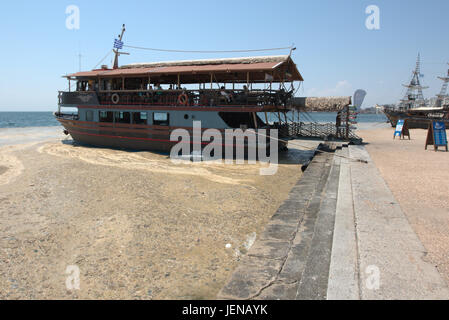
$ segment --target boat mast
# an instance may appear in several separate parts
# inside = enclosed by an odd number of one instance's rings
[[[118,47],[117,49],[113,49],[113,51],[115,54],[113,69],[117,69],[118,67],[118,58],[120,54],[127,54],[129,53],[119,52],[119,51]],[[125,25],[125,24],[122,25],[122,30],[120,36],[119,34],[118,39],[121,43],[125,30],[126,32]]]
[[[444,100],[449,96],[446,94],[449,81],[449,69],[448,69],[446,77],[437,77],[442,80],[443,80],[443,84],[439,94],[437,94],[437,99],[435,103],[435,107],[442,107]],[[448,64],[449,66],[449,63]]]
[[[425,106],[425,102],[422,90],[428,88],[421,85],[420,80],[421,75],[420,68],[420,55],[418,52],[418,55],[415,69],[413,72],[412,78],[409,85],[402,85],[408,89],[403,99],[400,101],[399,108],[407,110],[408,109],[421,107]]]

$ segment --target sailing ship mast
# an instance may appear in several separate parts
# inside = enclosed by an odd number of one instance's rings
[[[421,73],[420,72],[420,54],[418,54],[415,70],[413,72],[412,78],[409,84],[403,86],[407,88],[407,91],[404,97],[400,102],[399,107],[400,109],[404,109],[406,110],[415,108],[424,107],[426,103],[424,99],[422,90],[429,87],[422,86],[420,82]]]
[[[448,69],[446,77],[437,77],[442,80],[443,80],[443,84],[439,94],[437,94],[437,98],[435,103],[435,107],[440,107],[442,106],[444,101],[448,96],[446,92],[447,92],[447,89],[449,81],[449,69]],[[449,66],[449,63],[448,64]]]
[[[119,49],[121,49],[123,45],[122,39],[123,39],[124,32],[126,31],[125,26],[125,24],[123,24],[121,33],[118,37],[118,41],[115,42],[113,51],[115,54],[113,69],[117,69],[118,67],[118,57],[122,54],[129,55],[129,53],[121,52],[119,52]]]

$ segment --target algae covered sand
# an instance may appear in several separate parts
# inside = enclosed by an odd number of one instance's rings
[[[58,130],[52,138],[21,140],[21,144],[10,143],[0,147],[0,298],[13,299],[41,298],[46,299],[100,298],[125,299],[209,299],[214,298],[238,262],[301,175],[298,157],[294,153],[281,161],[277,173],[271,176],[258,175],[262,164],[233,165],[206,163],[173,164],[167,156],[149,152],[135,152],[73,145],[70,139],[65,140]],[[80,273],[80,290],[67,290],[66,282],[71,273],[70,265],[78,268]]]

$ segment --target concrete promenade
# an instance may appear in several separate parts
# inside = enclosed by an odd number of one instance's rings
[[[264,231],[241,262],[219,294],[218,299],[449,299],[449,288],[433,264],[424,261],[425,249],[409,224],[406,217],[363,146],[350,146],[339,147],[335,153],[318,153],[286,200],[276,212]],[[369,163],[360,162],[356,159],[365,160]]]

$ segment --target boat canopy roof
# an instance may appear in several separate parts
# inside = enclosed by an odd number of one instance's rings
[[[310,111],[329,112],[336,112],[341,111],[352,103],[351,96],[343,96],[341,97],[296,97],[292,99],[292,104],[295,109]]]
[[[193,60],[172,61],[145,63],[137,63],[124,65],[116,69],[97,69],[90,71],[79,72],[63,76],[70,79],[122,77],[148,77],[161,83],[168,82],[176,83],[179,76],[181,83],[197,83],[218,82],[281,82],[304,81],[290,55],[282,55],[280,56],[267,56],[236,58]]]

